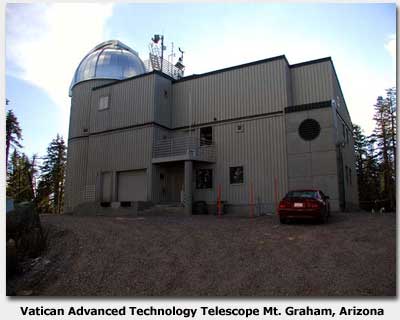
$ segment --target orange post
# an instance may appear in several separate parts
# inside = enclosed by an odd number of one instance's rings
[[[221,184],[218,185],[217,194],[217,205],[218,217],[221,217],[222,212],[221,195]]]
[[[253,183],[250,183],[250,218],[253,218],[254,216],[254,196],[253,187]]]

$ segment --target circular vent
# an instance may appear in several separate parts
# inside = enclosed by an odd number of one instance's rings
[[[320,126],[318,122],[316,120],[312,119],[306,119],[300,124],[299,129],[299,134],[302,139],[309,141],[314,139],[319,136],[320,130]]]

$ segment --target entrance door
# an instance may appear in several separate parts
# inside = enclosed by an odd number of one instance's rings
[[[183,166],[169,166],[161,169],[160,172],[160,187],[161,185],[160,192],[161,192],[160,197],[161,202],[181,202],[181,191],[184,185],[184,179]]]

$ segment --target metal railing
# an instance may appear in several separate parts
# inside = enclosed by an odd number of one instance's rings
[[[154,70],[158,70],[161,71],[166,74],[175,79],[179,79],[183,77],[184,73],[183,71],[179,69],[168,61],[164,59],[163,58],[162,64],[161,63],[161,58],[153,55],[149,59],[144,61],[144,64],[147,71],[150,72]],[[162,71],[161,69],[161,65],[162,65]]]
[[[183,160],[194,160],[211,162],[215,162],[215,145],[211,141],[207,141],[201,140],[196,137],[186,136],[178,136],[180,137],[175,137],[158,140],[154,143],[153,148],[153,159],[162,158],[179,158]]]

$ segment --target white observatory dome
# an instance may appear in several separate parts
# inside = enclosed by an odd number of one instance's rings
[[[120,80],[145,73],[146,71],[145,67],[141,59],[139,58],[138,53],[118,40],[109,40],[98,45],[87,54],[82,60],[78,66],[71,82],[69,93],[70,97],[72,94],[72,89],[76,84],[86,80],[95,79],[111,79]]]

